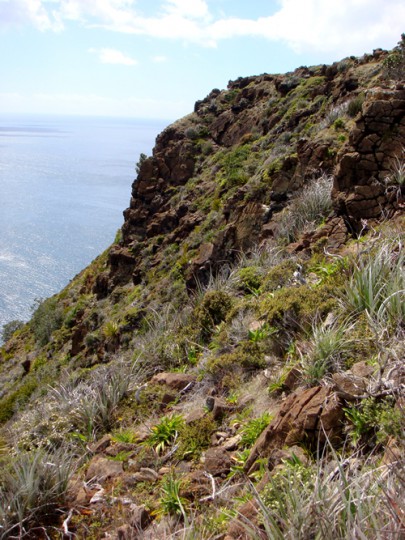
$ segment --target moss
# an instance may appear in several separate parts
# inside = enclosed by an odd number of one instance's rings
[[[294,271],[296,267],[295,263],[292,259],[288,259],[270,269],[263,280],[262,290],[267,291],[273,291],[277,289],[285,286],[292,277]]]
[[[195,310],[195,316],[203,338],[207,339],[212,333],[216,325],[220,324],[221,322],[225,320],[233,304],[233,299],[227,292],[213,290],[215,291],[208,291],[205,295],[200,305]]]
[[[11,393],[6,396],[0,400],[0,424],[3,424],[11,418],[18,407],[24,405],[29,399],[32,394],[37,388],[38,384],[37,380],[32,377],[28,376],[25,381],[18,389]]]
[[[256,292],[260,287],[262,282],[262,276],[260,270],[256,267],[250,266],[242,268],[237,272],[237,276],[239,281],[239,288],[245,292],[248,293]]]
[[[316,316],[323,316],[337,306],[336,289],[333,284],[326,283],[316,287],[312,287],[308,285],[303,285],[281,289],[261,301],[260,311],[262,316],[267,318],[268,322],[272,325],[278,325],[289,326],[293,328],[298,328],[305,325]]]
[[[235,376],[236,372],[251,371],[264,368],[266,364],[263,348],[260,343],[248,341],[241,341],[235,351],[210,358],[207,363],[206,369],[208,373],[212,375],[217,382],[228,388],[235,388],[239,382]],[[225,385],[224,380],[225,377],[229,378]]]
[[[204,415],[204,417],[189,424],[185,424],[179,431],[179,447],[175,455],[180,459],[197,460],[200,458],[202,451],[208,448],[211,443],[211,436],[217,428],[216,423],[210,414]]]

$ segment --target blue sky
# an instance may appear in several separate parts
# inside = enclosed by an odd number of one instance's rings
[[[0,0],[0,113],[70,114],[119,116],[173,120],[192,111],[195,100],[204,98],[214,87],[225,88],[229,79],[263,73],[282,73],[303,65],[329,63],[349,55],[361,55],[378,47],[389,49],[395,46],[405,28],[405,2],[401,0]]]

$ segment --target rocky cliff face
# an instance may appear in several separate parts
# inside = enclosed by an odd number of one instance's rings
[[[99,288],[106,294],[118,283],[124,282],[132,275],[135,284],[141,282],[145,276],[138,258],[146,245],[164,234],[163,245],[183,241],[197,228],[206,225],[215,198],[221,202],[216,216],[210,220],[218,233],[211,236],[209,244],[203,243],[200,253],[190,261],[186,274],[190,277],[202,266],[215,266],[217,260],[231,260],[235,251],[245,251],[275,233],[277,218],[293,194],[322,172],[332,175],[334,182],[332,195],[334,211],[329,218],[332,227],[324,233],[333,245],[338,245],[348,234],[361,229],[361,220],[389,215],[399,209],[402,203],[397,191],[384,183],[397,159],[402,157],[405,132],[405,91],[402,84],[387,89],[380,69],[387,53],[377,51],[361,59],[348,59],[333,65],[299,69],[286,75],[249,77],[230,82],[226,91],[213,90],[205,99],[196,103],[194,113],[167,128],[157,139],[153,155],[142,164],[138,178],[134,181],[130,206],[125,212],[121,243],[110,251],[111,268],[108,279],[103,275]],[[151,260],[152,265],[159,264],[160,250]],[[195,201],[205,198],[206,202],[197,205]],[[195,185],[189,190],[187,183]]]
[[[46,534],[83,538],[146,539],[183,537],[240,539],[259,538],[402,538],[404,530],[404,366],[404,195],[405,93],[403,77],[404,42],[393,52],[378,50],[361,58],[350,57],[330,66],[302,67],[291,73],[240,78],[196,103],[193,113],[165,129],[158,137],[152,156],[141,160],[118,241],[75,278],[62,292],[40,304],[29,323],[17,330],[1,350],[0,377],[0,533],[0,538],[42,538]]]

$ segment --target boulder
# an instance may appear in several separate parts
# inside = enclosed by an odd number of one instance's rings
[[[150,382],[152,384],[161,384],[166,386],[171,389],[179,391],[183,391],[187,387],[192,385],[196,381],[196,377],[192,374],[180,373],[163,372],[153,376]]]
[[[86,482],[92,479],[96,479],[100,481],[119,476],[123,473],[123,466],[122,462],[118,461],[114,461],[106,458],[99,455],[96,455],[90,462],[86,474]]]
[[[249,472],[258,458],[269,456],[272,450],[286,446],[293,446],[304,442],[315,447],[324,443],[327,439],[332,442],[341,435],[342,421],[344,414],[342,406],[338,396],[331,388],[318,386],[293,393],[286,399],[276,417],[262,433],[253,447],[244,467],[245,472]]]

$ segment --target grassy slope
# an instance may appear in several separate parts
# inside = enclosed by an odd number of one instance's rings
[[[240,487],[242,465],[260,431],[277,409],[289,369],[298,369],[298,386],[329,384],[332,372],[343,372],[361,360],[374,368],[375,378],[401,363],[403,352],[403,261],[399,252],[403,241],[403,217],[377,225],[363,239],[353,240],[333,255],[325,255],[322,242],[299,255],[287,246],[304,232],[322,226],[330,211],[328,177],[355,121],[334,94],[318,91],[326,81],[320,66],[304,76],[290,75],[284,81],[292,87],[284,97],[271,88],[264,98],[258,98],[251,115],[261,121],[239,136],[237,145],[216,144],[210,137],[211,116],[193,114],[174,125],[194,144],[198,156],[193,177],[183,186],[173,187],[168,203],[172,209],[187,203],[189,213],[198,216],[197,225],[183,238],[157,233],[137,247],[137,265],[143,281],[137,286],[129,282],[116,288],[102,300],[92,291],[98,275],[108,269],[108,253],[101,255],[60,293],[42,304],[31,320],[2,348],[0,421],[5,424],[3,432],[4,459],[2,520],[6,529],[17,520],[31,531],[63,501],[63,485],[41,466],[47,459],[66,466],[64,456],[89,457],[85,445],[109,432],[120,442],[134,443],[144,424],[161,426],[163,442],[171,448],[173,434],[179,431],[179,448],[168,464],[173,467],[186,457],[193,470],[203,470],[199,455],[211,444],[211,433],[224,431],[243,436],[233,457],[235,474],[219,484],[226,488],[217,501],[203,503],[189,495],[180,506],[175,483],[181,481],[180,475],[170,484],[167,473],[159,479],[160,499],[155,497],[156,486],[145,483],[129,489],[119,478],[109,486],[114,496],[127,497],[159,514],[185,512],[202,539],[224,531],[240,503],[235,498],[250,499],[245,479]],[[368,538],[398,536],[402,518],[400,475],[368,478],[368,466],[377,467],[387,448],[403,444],[403,418],[398,385],[385,395],[349,403],[343,431],[349,436],[338,445],[339,458],[329,448],[322,460],[308,447],[305,461],[285,462],[262,492],[262,520],[268,538],[311,538],[316,529],[321,538],[351,538],[357,529]],[[187,287],[191,265],[203,243],[213,242],[227,230],[227,216],[239,205],[269,203],[268,193],[280,180],[284,165],[296,159],[299,140],[304,136],[316,147],[325,146],[323,175],[315,190],[304,190],[273,218],[280,232],[257,247],[253,240],[246,252],[234,252],[196,287]],[[214,389],[232,409],[221,420],[201,419],[196,429],[180,427],[171,431],[166,418],[172,411],[184,418],[190,410],[201,411],[206,397]],[[172,395],[177,405],[168,407],[161,386],[141,387],[157,371],[183,371],[197,375],[198,385],[186,396]],[[90,539],[120,523],[125,513],[114,508],[75,518],[79,538],[86,529]],[[372,60],[364,65],[348,60],[336,65],[335,86],[339,89],[339,74],[351,68],[362,84],[355,96],[379,83],[379,63]],[[50,494],[46,503],[33,497],[29,502],[22,489],[29,466],[35,478],[46,478]],[[348,480],[340,470],[335,483],[322,481],[349,454],[359,461]],[[215,100],[225,111],[240,101],[239,89],[230,89]],[[21,504],[11,516],[6,503],[11,496]],[[320,506],[322,501],[322,521],[310,520],[314,508]],[[266,471],[263,462],[251,480],[257,482]],[[118,457],[129,468],[130,450]],[[316,207],[315,215],[305,214],[310,200]],[[268,131],[260,126],[269,119],[276,124]],[[329,328],[322,325],[327,315],[335,320]],[[380,509],[373,524],[369,508]],[[370,497],[356,499],[359,490],[365,490]],[[313,199],[326,186],[326,197]],[[28,374],[21,364],[30,361]],[[342,492],[345,482],[351,489]],[[149,444],[157,450],[153,437]]]

